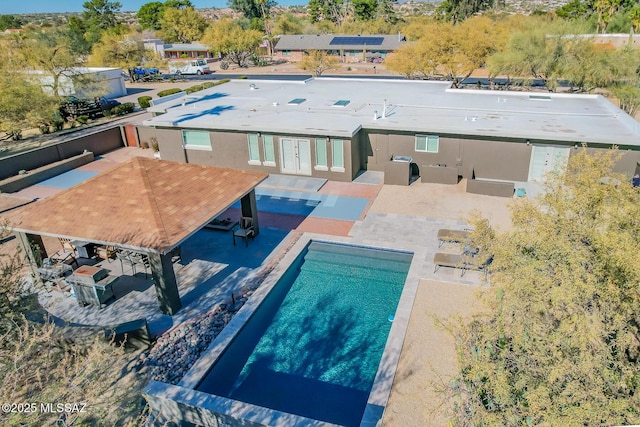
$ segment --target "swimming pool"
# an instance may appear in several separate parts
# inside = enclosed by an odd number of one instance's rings
[[[196,388],[201,391],[309,418],[347,426],[359,426],[391,326],[389,317],[394,315],[411,261],[411,254],[312,241],[307,249],[287,271],[247,324]]]
[[[418,282],[412,253],[347,245],[347,239],[332,237],[330,242],[316,240],[305,234],[288,252],[249,300],[177,385],[151,381],[143,393],[154,410],[162,413],[166,420],[206,425],[294,426],[373,426],[381,419],[390,392]]]

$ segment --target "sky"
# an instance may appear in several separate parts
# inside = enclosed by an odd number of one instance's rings
[[[0,0],[0,15],[5,14],[35,13],[60,12],[80,12],[83,10],[82,5],[86,0]],[[207,8],[211,7],[222,8],[227,6],[227,0],[191,0],[192,4],[197,8]],[[154,0],[118,0],[122,5],[121,11],[138,11],[140,6]],[[277,4],[285,6],[290,5],[306,4],[308,0],[277,0]]]

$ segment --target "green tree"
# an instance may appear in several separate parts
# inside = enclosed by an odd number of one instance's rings
[[[201,38],[208,25],[207,20],[192,7],[188,7],[183,9],[169,8],[165,9],[163,16],[160,21],[162,29],[161,34],[166,42],[175,42],[188,43]]]
[[[309,0],[308,9],[311,23],[328,20],[337,25],[340,25],[345,19],[346,8],[343,0]]]
[[[91,43],[86,39],[87,27],[86,22],[77,16],[71,16],[69,19],[66,31],[68,35],[71,51],[80,56],[90,53],[91,49]]]
[[[224,18],[211,26],[205,33],[202,42],[209,47],[212,52],[221,54],[226,58],[239,66],[246,66],[247,61],[256,50],[262,39],[262,33],[258,31],[249,29],[245,30],[230,19]]]
[[[311,71],[315,77],[321,76],[324,71],[337,68],[339,65],[338,60],[333,56],[327,55],[326,52],[318,50],[313,50],[305,54],[299,65],[300,69]]]
[[[123,34],[115,31],[107,31],[102,34],[100,41],[93,46],[92,53],[90,58],[89,65],[101,67],[116,67],[125,69],[132,68],[141,64],[146,53],[142,39],[131,31]]]
[[[281,15],[280,15],[276,21],[273,32],[277,35],[290,35],[301,34],[303,30],[303,26],[299,19],[290,13],[286,13]]]
[[[482,11],[492,8],[494,4],[494,0],[444,0],[436,10],[436,14],[446,20],[451,21],[454,23],[458,23]]]
[[[78,74],[76,68],[83,65],[83,60],[73,52],[67,34],[60,30],[54,29],[53,30],[28,32],[12,38],[12,46],[15,64],[20,64],[21,67],[49,78],[51,82],[45,81],[41,84],[48,89],[52,95],[57,96],[61,90],[60,82],[63,77],[70,79]]]
[[[264,19],[269,13],[270,9],[276,5],[275,0],[228,0],[228,6],[232,9],[243,14],[247,19],[259,18]]]
[[[585,31],[584,23],[548,22],[534,20],[521,31],[514,32],[509,39],[505,48],[488,59],[488,66],[492,75],[504,74],[528,81],[532,79],[541,79],[550,90],[555,90],[560,79],[568,80],[575,90],[582,92],[590,92],[599,87],[604,88],[621,79],[633,78],[640,63],[636,54],[626,49],[610,50],[596,46],[590,38],[577,35]]]
[[[640,192],[631,186],[626,177],[615,172],[615,164],[622,154],[611,151],[590,155],[583,149],[570,158],[567,170],[550,176],[545,187],[546,193],[537,200],[520,200],[512,208],[513,229],[480,242],[494,257],[490,266],[491,282],[486,312],[457,330],[459,374],[451,389],[454,400],[454,425],[636,425],[640,419],[640,317],[638,313],[640,272]],[[607,184],[602,184],[602,177],[610,177]]]
[[[163,5],[167,8],[171,8],[182,9],[192,7],[194,7],[190,0],[166,0]]]
[[[352,0],[352,6],[355,18],[359,20],[367,21],[372,19],[376,16],[376,12],[378,5],[378,0]]]
[[[375,17],[384,21],[392,24],[396,24],[400,19],[396,11],[395,7],[397,3],[397,0],[378,0],[378,2]]]
[[[17,29],[21,28],[23,24],[21,20],[12,15],[0,15],[0,31],[4,31],[7,29]]]
[[[632,24],[633,32],[637,33],[640,28],[640,4],[639,4],[635,6],[628,12],[629,14],[629,19]]]
[[[92,45],[99,40],[102,31],[118,26],[119,22],[116,14],[122,6],[120,2],[107,0],[88,0],[83,3],[83,9],[82,18],[86,23],[87,33],[85,37]]]
[[[449,22],[438,22],[426,25],[426,36],[413,43],[409,43],[404,45],[386,59],[385,64],[388,69],[402,74],[408,77],[423,77],[434,78],[443,77],[451,81],[456,88],[477,69],[483,66],[490,55],[500,48],[499,42],[502,38],[498,34],[493,21],[485,17],[474,17],[458,25],[454,25]],[[439,37],[431,37],[435,33]]]
[[[164,3],[157,1],[152,2],[148,3],[142,5],[136,15],[138,22],[143,29],[161,30],[160,20],[164,11],[165,7]]]

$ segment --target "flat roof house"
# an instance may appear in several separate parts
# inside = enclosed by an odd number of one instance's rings
[[[403,35],[346,35],[318,34],[316,35],[282,35],[274,48],[275,58],[293,61],[300,61],[305,53],[312,50],[321,50],[330,55],[339,56],[343,62],[362,62],[376,58],[382,59],[402,45],[406,41]]]
[[[158,115],[144,122],[138,130],[141,142],[156,137],[163,159],[271,173],[311,176],[339,181],[352,181],[361,170],[384,171],[386,183],[408,185],[411,174],[420,175],[425,182],[457,183],[460,177],[473,181],[510,182],[512,195],[514,182],[539,181],[551,168],[564,166],[576,147],[586,144],[589,150],[607,149],[615,145],[625,150],[617,168],[631,177],[636,171],[640,157],[640,124],[600,95],[541,93],[451,89],[448,82],[317,78],[302,82],[237,80],[148,109]],[[486,189],[479,192],[495,194]]]

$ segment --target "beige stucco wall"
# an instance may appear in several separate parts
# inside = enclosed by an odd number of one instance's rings
[[[259,139],[259,147],[262,164],[250,164],[249,159],[248,137],[246,133],[224,132],[209,132],[211,143],[211,150],[189,149],[183,149],[181,130],[171,129],[155,129],[139,127],[140,140],[147,140],[154,135],[158,140],[162,159],[180,161],[197,164],[269,173],[282,173],[281,166],[280,138],[306,139],[310,140],[310,149],[312,169],[311,176],[337,181],[350,182],[360,170],[361,156],[357,136],[354,143],[350,138],[335,138],[343,140],[344,172],[331,171],[332,147],[331,141],[327,141],[327,156],[329,165],[328,170],[316,169],[316,137],[293,135],[273,135],[275,160],[275,166],[263,164],[265,159],[262,133]]]

